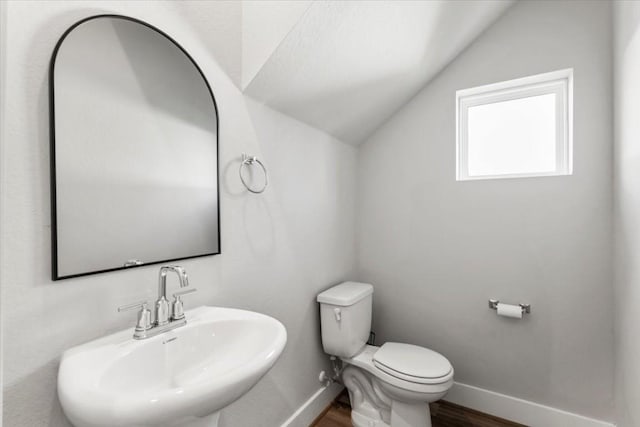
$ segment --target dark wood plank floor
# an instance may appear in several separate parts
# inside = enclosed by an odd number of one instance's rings
[[[430,405],[432,418],[433,427],[523,427],[523,425],[489,415],[470,409],[444,401],[438,401]],[[309,427],[352,427],[350,416],[350,409],[348,401],[348,396],[344,392],[333,403],[324,414],[323,414]]]

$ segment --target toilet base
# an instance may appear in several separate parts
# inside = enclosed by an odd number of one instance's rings
[[[397,401],[393,401],[391,411],[391,425],[394,427],[413,427],[417,426],[424,427],[432,427],[429,404],[425,403],[405,403]]]
[[[359,413],[356,411],[352,411],[351,416],[351,420],[354,427],[414,427],[418,426],[423,427],[432,427],[430,412],[428,404],[409,404],[398,402],[393,402],[391,414],[391,424],[388,424],[379,418],[372,418],[364,414]]]
[[[428,402],[434,401],[443,396],[445,393],[418,394],[386,384],[368,374],[364,371],[356,367],[348,365],[342,372],[343,382],[349,392],[352,409],[351,414],[352,423],[354,427],[432,427]]]
[[[355,427],[389,427],[391,426],[378,418],[375,419],[352,410],[351,417],[352,425]]]

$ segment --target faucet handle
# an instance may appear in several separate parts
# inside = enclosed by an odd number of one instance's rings
[[[142,332],[151,329],[151,313],[147,306],[147,301],[141,301],[118,307],[118,312],[128,311],[140,308],[135,328],[136,332]]]
[[[147,301],[141,301],[133,303],[132,303],[121,306],[117,308],[117,311],[120,312],[128,311],[139,308],[146,308],[147,304],[148,304]]]
[[[181,296],[192,293],[197,291],[197,289],[196,288],[193,288],[177,292],[172,294],[174,298],[179,299]]]
[[[181,299],[182,296],[198,291],[196,288],[186,290],[177,292],[173,294],[174,299],[172,303],[173,312],[172,316],[172,320],[180,320],[184,318],[184,310],[183,303]]]

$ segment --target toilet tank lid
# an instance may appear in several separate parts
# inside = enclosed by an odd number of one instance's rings
[[[327,304],[342,306],[349,306],[354,304],[373,293],[373,286],[370,284],[348,281],[332,287],[319,294],[317,297],[317,302]]]

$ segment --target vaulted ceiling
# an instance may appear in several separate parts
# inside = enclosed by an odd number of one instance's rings
[[[258,101],[347,142],[356,145],[363,141],[410,99],[513,4],[513,0],[344,1],[340,0],[244,0],[240,2],[174,2],[176,11],[185,18],[235,84],[247,95]]]
[[[243,89],[246,94],[271,107],[328,133],[347,143],[359,144],[413,96],[508,8],[513,2],[498,0],[463,1],[434,0],[430,1],[325,1],[283,2],[279,2],[280,10],[264,5],[272,2],[245,2],[243,10]],[[265,25],[277,26],[280,31],[265,31]],[[253,60],[248,71],[244,67],[251,55]]]

